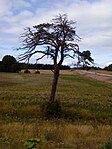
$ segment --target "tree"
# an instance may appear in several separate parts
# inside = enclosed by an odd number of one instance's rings
[[[20,67],[16,60],[13,56],[7,55],[5,56],[4,56],[1,63],[2,63],[1,68],[0,72],[1,71],[6,72],[15,72],[20,71]]]
[[[7,55],[3,57],[2,62],[4,65],[9,65],[13,64],[17,62],[15,58],[13,56]]]
[[[85,69],[87,69],[88,65],[91,65],[89,64],[94,63],[94,59],[92,59],[91,54],[92,53],[88,50],[84,51],[81,53],[81,60],[83,63],[83,69],[87,68]]]
[[[46,56],[51,58],[53,60],[54,70],[53,72],[54,74],[52,85],[51,93],[50,97],[50,101],[53,102],[55,101],[55,96],[57,84],[58,83],[59,73],[61,66],[65,58],[69,57],[74,58],[76,53],[79,51],[79,47],[77,43],[80,39],[78,35],[77,37],[76,30],[76,29],[74,26],[75,22],[72,21],[67,19],[67,15],[66,14],[62,15],[59,15],[52,19],[51,23],[45,23],[37,25],[36,25],[31,28],[30,27],[26,28],[26,32],[22,34],[23,42],[23,46],[18,49],[24,49],[25,51],[25,53],[20,55],[19,60],[25,60],[25,59],[29,61],[30,57],[35,54],[43,54],[35,60],[37,60],[37,61],[41,59]],[[42,48],[38,49],[38,46],[40,46],[41,48],[42,44],[45,48],[44,49]]]
[[[105,67],[104,69],[108,71],[112,71],[112,64],[110,64],[110,65]]]

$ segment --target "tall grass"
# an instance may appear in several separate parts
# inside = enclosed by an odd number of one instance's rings
[[[60,100],[62,107],[62,116],[60,120],[45,120],[42,113],[41,108],[41,104],[49,100],[50,91],[51,89],[52,75],[51,73],[35,74],[27,74],[19,73],[21,74],[0,73],[0,149],[24,149],[24,142],[30,138],[40,137],[41,141],[39,145],[39,149],[53,149],[57,148],[86,149],[86,148],[97,149],[101,147],[105,142],[112,139],[112,126],[111,128],[112,120],[112,84],[110,84],[84,77],[84,76],[73,74],[70,75],[70,71],[69,73],[63,73],[60,75],[59,82],[57,90],[56,99]]]

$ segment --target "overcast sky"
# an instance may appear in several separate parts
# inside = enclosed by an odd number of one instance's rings
[[[65,12],[68,16],[68,19],[76,21],[76,29],[77,33],[81,38],[82,36],[82,40],[79,44],[80,48],[81,51],[86,50],[90,50],[95,61],[100,67],[103,67],[112,64],[112,0],[0,0],[0,61],[4,55],[12,55],[16,57],[20,52],[12,49],[19,47],[20,43],[20,34],[24,32],[24,28],[27,27],[31,27],[34,25],[49,21],[55,16],[59,14],[65,14]],[[71,64],[73,60],[67,60],[63,62],[65,63],[63,64]],[[45,59],[44,59],[43,61],[39,61],[46,63],[50,61]],[[34,56],[31,62],[34,62]]]

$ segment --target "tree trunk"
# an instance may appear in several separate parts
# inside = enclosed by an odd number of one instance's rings
[[[55,68],[54,73],[54,77],[52,83],[52,87],[51,92],[50,101],[53,102],[55,101],[55,95],[58,81],[59,73],[59,68]]]

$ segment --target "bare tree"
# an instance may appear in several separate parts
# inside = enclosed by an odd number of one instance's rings
[[[72,21],[67,19],[67,15],[66,14],[62,15],[59,15],[52,19],[51,23],[45,23],[38,25],[32,27],[34,28],[26,28],[26,32],[22,35],[23,41],[23,46],[20,48],[18,49],[24,49],[25,51],[25,53],[20,56],[20,60],[25,60],[26,58],[29,62],[30,57],[35,54],[39,53],[39,56],[41,53],[41,56],[36,59],[39,60],[46,56],[51,58],[53,60],[54,68],[54,72],[53,70],[54,75],[51,92],[50,99],[51,102],[55,101],[55,96],[56,90],[59,74],[60,68],[64,60],[64,59],[69,57],[74,58],[75,56],[75,54],[77,54],[79,50],[78,42],[80,39],[80,38],[76,33],[75,22]],[[44,46],[44,49],[42,48],[41,47],[42,46]],[[39,50],[38,47],[39,45],[40,47],[40,48]]]

